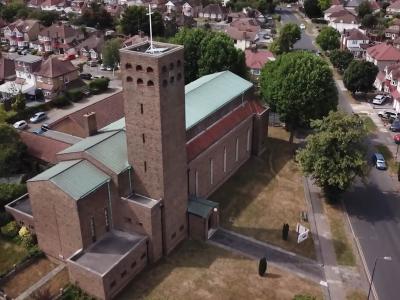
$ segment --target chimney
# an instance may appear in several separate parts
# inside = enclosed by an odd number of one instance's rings
[[[83,116],[84,118],[84,128],[86,136],[91,136],[96,134],[97,132],[97,128],[96,113],[94,112],[89,112],[91,113],[87,113]]]

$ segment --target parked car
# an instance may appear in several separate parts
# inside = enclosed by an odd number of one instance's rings
[[[27,128],[28,126],[27,122],[23,120],[22,120],[15,122],[13,125],[14,128],[22,130]]]
[[[38,112],[36,113],[30,118],[30,122],[35,123],[39,122],[47,118],[47,117],[46,113],[42,112]]]
[[[17,51],[18,50],[14,47],[10,47],[10,50],[9,48],[8,52],[13,53]]]
[[[384,111],[382,111],[378,112],[378,116],[383,119],[392,120],[396,119],[398,117],[398,113],[396,111],[392,111],[386,110]]]
[[[106,70],[106,68],[102,63],[100,66],[100,70]]]
[[[301,26],[299,26],[301,30],[305,30],[306,27],[305,26],[302,22],[300,25]]]
[[[292,7],[291,4],[287,4],[286,6],[287,8],[291,8]]]
[[[400,132],[400,120],[396,120],[390,125],[389,129],[393,132]]]
[[[384,95],[378,95],[376,96],[375,96],[372,102],[372,103],[377,105],[381,105],[386,102],[386,101],[390,99],[388,96]]]
[[[47,131],[45,130],[42,129],[42,128],[39,128],[35,129],[31,132],[37,135],[43,134],[43,133]]]
[[[81,79],[90,80],[92,79],[92,74],[88,73],[81,73],[80,76]]]
[[[107,71],[112,71],[113,70],[112,67],[108,66],[106,68]]]
[[[372,160],[373,164],[377,169],[382,170],[386,170],[387,168],[385,160],[382,154],[380,153],[374,153],[372,157]]]
[[[393,139],[396,144],[400,144],[400,134],[395,134],[397,135],[394,135]]]

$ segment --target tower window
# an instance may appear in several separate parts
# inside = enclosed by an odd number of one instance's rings
[[[167,80],[164,79],[163,82],[163,87],[166,87],[168,84]]]
[[[182,77],[181,73],[178,73],[177,78],[178,81],[180,81]]]
[[[143,132],[142,137],[143,144],[145,144],[145,134]]]
[[[235,157],[236,163],[239,159],[239,140],[237,137],[236,142],[236,152]]]
[[[214,182],[213,165],[213,159],[211,159],[210,162],[210,183],[212,186]]]
[[[147,83],[147,86],[154,86],[154,82],[151,80],[150,79]]]
[[[139,85],[143,84],[143,80],[140,78],[138,79],[137,80],[137,84]]]
[[[142,71],[143,69],[141,65],[137,65],[136,67],[136,71]]]
[[[146,71],[149,73],[152,73],[153,72],[153,68],[151,67],[147,67]]]
[[[136,261],[135,261],[131,263],[131,267],[132,269],[135,268],[136,264]]]
[[[170,83],[173,83],[174,81],[174,77],[173,75],[170,79]]]
[[[148,162],[144,161],[144,172],[147,172],[147,163]]]
[[[127,69],[131,69],[132,67],[133,66],[129,63],[126,63],[125,68]]]
[[[162,67],[162,71],[163,73],[167,72],[167,67],[165,66]]]
[[[144,113],[144,109],[143,104],[140,104],[140,111],[142,115]]]
[[[128,82],[132,82],[133,80],[131,76],[127,76],[126,81]]]
[[[180,67],[181,65],[181,61],[179,59],[177,62],[177,66]]]
[[[172,63],[170,63],[169,68],[171,70],[175,69],[174,68],[174,64]]]

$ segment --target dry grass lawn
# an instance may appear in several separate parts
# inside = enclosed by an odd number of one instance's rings
[[[347,293],[346,298],[346,300],[363,300],[367,299],[367,294],[365,292],[357,290],[354,290]]]
[[[322,299],[322,292],[319,285],[308,281],[276,268],[268,267],[268,276],[262,278],[258,274],[258,262],[231,253],[227,251],[205,243],[187,240],[181,245],[169,256],[164,258],[158,263],[140,274],[116,299],[121,300],[140,299],[165,300],[172,299],[176,300],[233,299],[257,299],[280,300],[291,300],[295,294],[306,294]]]
[[[6,272],[21,261],[28,255],[28,251],[22,246],[10,241],[5,240],[5,239],[0,236],[0,274]]]
[[[46,258],[43,258],[24,269],[20,271],[13,277],[2,286],[2,289],[6,292],[9,297],[15,298],[31,286],[57,266]]]
[[[311,238],[298,245],[295,231],[296,225],[300,220],[301,211],[307,211],[303,186],[303,180],[299,169],[293,159],[294,152],[296,145],[288,143],[289,135],[284,129],[276,127],[269,127],[268,148],[261,158],[253,157],[232,177],[209,198],[220,203],[220,225],[225,228],[274,244],[286,249],[311,258],[315,258],[315,248]],[[290,227],[289,241],[282,241],[282,227],[284,223],[288,223]],[[308,228],[310,224],[304,223]]]

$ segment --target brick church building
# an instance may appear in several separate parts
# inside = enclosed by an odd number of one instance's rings
[[[111,299],[120,291],[145,267],[171,252],[186,237],[206,239],[218,225],[218,204],[205,199],[234,173],[252,155],[259,155],[264,149],[267,135],[268,109],[253,100],[251,83],[228,71],[208,75],[184,86],[183,46],[155,42],[156,51],[149,51],[148,41],[120,49],[125,117],[98,130],[94,113],[84,115],[89,136],[57,154],[57,164],[28,181],[28,194],[10,203],[6,208],[16,220],[30,228],[36,233],[40,248],[49,256],[59,259],[67,264],[70,280],[92,295],[101,299]]]

